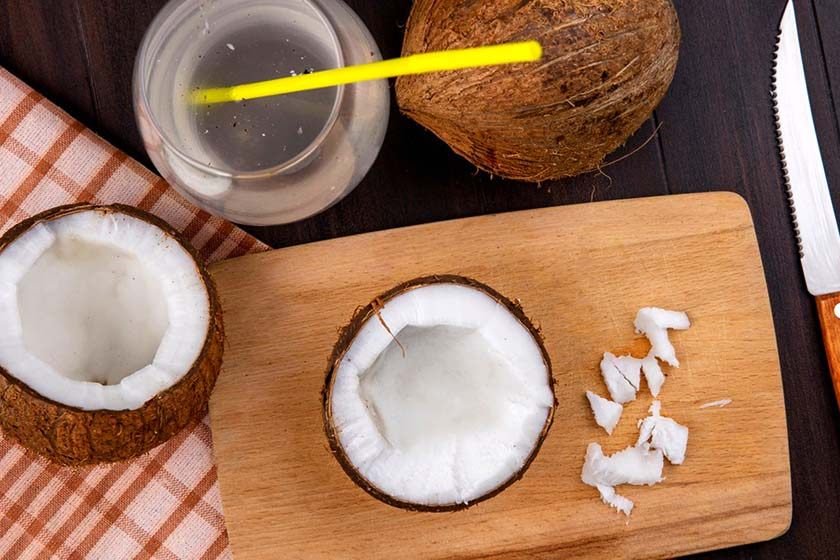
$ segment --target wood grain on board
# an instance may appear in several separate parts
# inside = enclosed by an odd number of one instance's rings
[[[623,557],[664,557],[770,539],[786,531],[791,521],[790,474],[784,404],[775,338],[764,276],[749,211],[742,198],[725,192],[578,205],[488,216],[381,232],[295,247],[221,263],[212,268],[224,304],[229,346],[210,410],[224,509],[236,558],[326,558]],[[474,277],[521,301],[527,314],[541,325],[553,362],[559,408],[548,438],[524,479],[494,498],[463,512],[445,514],[405,512],[380,503],[355,486],[329,453],[322,428],[320,393],[330,350],[356,307],[403,280],[431,273],[454,273]],[[599,501],[597,491],[579,482],[586,444],[598,440],[609,453],[636,442],[637,424],[652,400],[646,390],[630,405],[612,438],[594,424],[583,392],[589,388],[606,395],[597,366],[602,352],[646,354],[649,343],[632,330],[636,309],[647,304],[688,311],[693,323],[691,330],[671,334],[683,367],[671,370],[661,396],[663,411],[691,429],[686,464],[665,467],[665,483],[652,487],[621,487],[620,492],[637,502],[629,522]],[[700,408],[705,402],[733,399],[727,407]]]

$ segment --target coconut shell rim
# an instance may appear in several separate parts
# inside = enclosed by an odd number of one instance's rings
[[[80,212],[94,211],[106,213],[122,213],[156,227],[186,250],[190,256],[201,278],[207,293],[209,308],[207,329],[201,350],[189,368],[177,382],[156,394],[137,408],[119,410],[101,409],[87,410],[55,401],[37,392],[0,365],[0,376],[8,385],[18,387],[28,399],[50,405],[77,415],[86,416],[105,414],[117,418],[137,413],[156,401],[188,384],[201,371],[201,367],[215,344],[221,344],[221,355],[224,349],[224,329],[221,304],[216,285],[203,258],[178,230],[159,217],[138,208],[123,204],[97,204],[82,202],[54,207],[34,215],[18,223],[0,236],[0,253],[26,232],[38,224],[51,221]],[[121,461],[128,458],[96,458],[85,461],[66,461],[57,455],[46,455],[31,447],[22,439],[4,429],[0,422],[0,432],[28,450],[59,464],[78,465],[111,463]],[[167,438],[133,456],[139,456],[165,442]],[[221,363],[215,374],[210,389],[211,393],[221,367]],[[192,424],[201,419],[193,418]],[[187,427],[189,423],[175,432]]]
[[[359,487],[373,497],[390,506],[409,511],[439,513],[463,511],[496,496],[520,480],[536,458],[552,426],[558,401],[555,392],[556,381],[553,375],[551,359],[545,345],[541,331],[524,312],[518,300],[511,300],[487,284],[466,276],[451,274],[421,276],[401,283],[375,297],[371,302],[356,309],[349,323],[340,329],[339,338],[329,358],[325,381],[321,394],[324,429],[332,453],[348,477]],[[457,503],[438,505],[426,505],[397,499],[381,490],[363,476],[348,458],[342,446],[332,419],[331,402],[337,368],[362,326],[376,315],[387,301],[410,290],[430,285],[447,283],[470,287],[483,292],[504,306],[528,331],[539,347],[548,375],[549,386],[552,392],[553,400],[544,424],[530,453],[520,469],[495,488],[467,503]]]

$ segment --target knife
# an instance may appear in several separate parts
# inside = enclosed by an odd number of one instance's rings
[[[828,186],[811,110],[799,41],[793,0],[788,1],[781,21],[774,64],[772,97],[774,101],[778,142],[801,262],[808,291],[815,296],[825,349],[836,396],[840,404],[840,234]]]

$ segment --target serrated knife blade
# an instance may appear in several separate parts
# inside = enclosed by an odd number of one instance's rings
[[[809,292],[816,296],[840,291],[840,234],[828,186],[811,110],[800,46],[793,0],[789,0],[781,21],[774,67],[773,91],[776,107],[776,121],[779,143],[804,275]]]
[[[840,236],[814,124],[803,64],[793,0],[789,0],[781,20],[774,64],[772,96],[774,100],[777,132],[782,164],[791,207],[801,263],[808,291],[815,296],[827,358],[837,400],[840,405]]]

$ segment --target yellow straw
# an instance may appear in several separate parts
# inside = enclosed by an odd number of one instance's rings
[[[536,40],[491,46],[425,53],[382,61],[251,83],[232,86],[194,90],[190,97],[193,104],[212,104],[251,99],[337,86],[346,84],[401,76],[505,64],[538,61],[542,55],[541,45]]]

